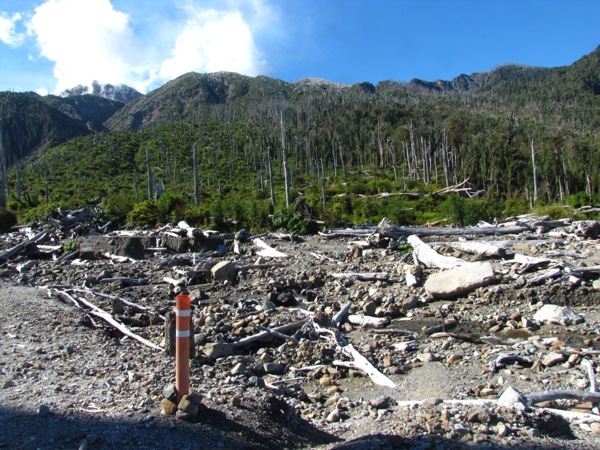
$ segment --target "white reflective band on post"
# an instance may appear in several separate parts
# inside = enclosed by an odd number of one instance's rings
[[[181,317],[189,317],[190,315],[190,310],[180,310],[176,309],[175,312],[176,312],[176,316]]]
[[[183,331],[177,330],[176,331],[176,337],[179,338],[183,338],[190,337],[190,331],[188,330]]]

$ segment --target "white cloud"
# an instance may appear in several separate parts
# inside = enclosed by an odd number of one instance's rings
[[[16,47],[22,43],[24,39],[24,34],[16,32],[16,23],[20,21],[22,18],[21,14],[16,13],[11,16],[4,12],[0,12],[0,40],[9,46]]]
[[[96,79],[108,83],[136,83],[136,76],[130,62],[130,52],[133,42],[133,34],[129,25],[129,16],[114,9],[109,0],[48,0],[36,9],[28,25],[30,32],[35,36],[41,55],[54,62],[54,74],[57,83],[55,91],[60,91],[81,84],[87,84]]]
[[[82,84],[90,84],[93,80],[114,84],[124,83],[144,92],[189,71],[205,72],[232,71],[250,75],[266,73],[267,65],[255,42],[255,37],[266,30],[273,16],[267,0],[192,0],[188,0],[177,19],[165,17],[159,23],[140,20],[116,9],[110,0],[45,0],[34,12],[27,24],[29,33],[36,41],[40,56],[52,61],[56,84],[54,93]],[[0,17],[0,39],[6,42],[11,36],[15,36],[14,23],[22,17]],[[152,28],[140,29],[141,25]],[[149,2],[146,8],[153,8]]]
[[[206,72],[225,71],[231,71],[251,75],[258,75],[266,68],[266,64],[254,42],[253,35],[248,23],[239,10],[221,11],[211,9],[207,10],[188,8],[188,20],[177,37],[171,56],[162,63],[160,69],[160,78],[169,79],[190,71]]]

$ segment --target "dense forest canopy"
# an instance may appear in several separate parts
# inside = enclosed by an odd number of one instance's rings
[[[308,232],[315,218],[331,224],[379,220],[384,215],[399,223],[418,223],[446,216],[450,220],[464,223],[522,211],[533,204],[569,203],[572,207],[598,201],[600,146],[596,136],[600,127],[600,47],[570,66],[550,69],[510,65],[485,73],[460,76],[451,81],[397,83],[388,81],[347,86],[310,78],[291,84],[265,77],[249,77],[233,73],[187,74],[126,105],[91,96],[42,98],[33,94],[0,93],[0,143],[6,203],[25,221],[55,208],[99,204],[114,218],[127,216],[132,223],[156,223],[185,219],[201,226],[259,229],[282,226]],[[434,196],[438,190],[464,182],[462,195]]]

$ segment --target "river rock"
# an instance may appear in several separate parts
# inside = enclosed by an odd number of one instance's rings
[[[526,397],[520,392],[513,388],[509,386],[500,396],[497,401],[497,406],[510,407],[514,407],[520,409],[524,408],[527,401]]]
[[[231,344],[225,343],[209,343],[203,349],[205,354],[210,358],[216,359],[219,358],[229,356],[233,354],[233,348]]]
[[[163,413],[167,415],[175,415],[177,411],[177,404],[174,402],[168,399],[165,398],[161,400],[161,405]]]
[[[217,281],[222,281],[235,282],[237,275],[237,267],[234,262],[228,261],[221,261],[211,268],[211,272],[213,279]]]
[[[427,293],[434,298],[441,299],[447,299],[456,297],[469,292],[477,288],[488,285],[496,281],[496,277],[493,269],[490,263],[486,262],[476,262],[430,275],[425,283],[424,287]]]
[[[569,308],[551,304],[547,304],[541,307],[533,317],[533,319],[541,323],[553,323],[565,325],[571,325],[580,323],[584,321],[583,317],[578,314]]]
[[[547,367],[551,367],[561,363],[565,361],[567,359],[566,355],[560,353],[554,352],[552,352],[546,356],[542,361],[542,364]]]

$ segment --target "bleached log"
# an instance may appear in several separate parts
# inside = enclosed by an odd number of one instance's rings
[[[600,274],[600,266],[592,266],[588,267],[579,267],[571,269],[572,268],[566,268],[565,272],[569,273],[580,274]]]
[[[534,362],[528,358],[516,354],[508,353],[502,353],[496,358],[490,362],[489,367],[490,376],[496,373],[502,368],[503,368],[510,362],[516,362],[524,365],[531,366]]]
[[[340,325],[343,320],[350,310],[352,308],[353,304],[352,302],[347,302],[345,306],[332,317],[331,322],[331,326],[335,328],[339,328]]]
[[[389,278],[389,273],[385,272],[362,273],[354,272],[345,272],[343,273],[337,273],[331,274],[332,277],[337,279],[342,278],[352,278],[356,279],[360,281],[387,281]]]
[[[125,286],[140,286],[149,284],[149,279],[143,278],[138,278],[118,277],[113,278],[103,278],[98,281],[101,283],[105,283],[118,282]]]
[[[348,322],[354,325],[363,327],[367,327],[382,328],[388,325],[392,320],[388,317],[375,317],[359,315],[348,315]]]
[[[38,245],[38,248],[43,251],[49,253],[56,252],[62,249],[62,245]]]
[[[73,292],[83,293],[105,298],[113,300],[117,300],[123,304],[128,306],[134,310],[141,313],[145,313],[154,314],[155,312],[151,309],[137,304],[122,298],[101,292],[89,289],[72,289]]]
[[[551,229],[568,226],[572,224],[573,220],[572,218],[565,218],[567,219],[553,220],[537,220],[530,223],[531,227],[541,227]]]
[[[172,285],[175,287],[184,286],[186,283],[186,279],[180,279],[178,280],[171,277],[164,276],[163,279],[164,282]]]
[[[81,303],[90,308],[89,314],[91,314],[101,319],[125,335],[141,343],[146,346],[159,351],[164,351],[161,347],[151,342],[132,332],[125,326],[117,321],[107,312],[97,307],[97,306],[81,297],[77,297],[76,302]],[[72,301],[74,298],[70,296],[65,292],[58,292],[59,294],[63,294]]]
[[[406,271],[404,275],[405,275],[405,280],[407,287],[411,287],[416,286],[419,282],[415,275],[410,271]]]
[[[304,372],[316,370],[319,370],[327,367],[327,365],[321,364],[315,364],[317,365],[305,366],[297,368],[291,366],[289,370],[294,373],[297,372]]]
[[[527,231],[531,231],[531,228],[527,226],[502,227],[498,226],[471,228],[432,227],[411,227],[389,226],[383,226],[371,231],[371,233],[378,232],[383,236],[399,240],[402,237],[413,235],[424,236],[464,236],[466,235],[481,236],[519,234]],[[349,230],[347,236],[357,235],[355,234],[350,234],[352,230]]]
[[[430,327],[425,327],[421,330],[421,334],[427,335],[431,335],[438,332],[445,332],[445,330],[451,328],[455,327],[458,323],[458,320],[454,319],[447,319],[449,320],[443,322],[442,324]]]
[[[526,395],[527,403],[529,405],[535,405],[543,402],[567,399],[576,400],[583,402],[590,402],[595,403],[600,402],[600,393],[596,393],[576,390],[553,390],[549,391],[545,391]]]
[[[478,337],[473,335],[444,332],[438,332],[430,335],[430,339],[452,338],[454,339],[472,343],[477,344],[482,344],[486,343]]]
[[[306,322],[306,320],[302,320],[293,323],[287,324],[277,327],[270,329],[267,331],[262,331],[254,335],[246,337],[230,344],[232,348],[241,347],[255,342],[260,341],[272,335],[274,332],[283,333],[301,328]]]
[[[107,252],[103,254],[103,256],[115,262],[121,263],[130,262],[138,262],[134,259],[129,257],[116,255]]]
[[[521,254],[515,254],[513,260],[523,265],[536,266],[544,265],[550,263],[551,259],[529,256]]]
[[[44,231],[39,233],[32,238],[18,244],[7,250],[0,255],[0,260],[6,260],[17,254],[27,247],[28,245],[33,244],[40,242],[47,237],[49,231]]]
[[[271,334],[287,341],[293,342],[297,344],[299,343],[299,340],[293,337],[280,332],[274,329],[270,329],[259,325],[257,328],[263,331],[265,331]]]
[[[378,370],[363,356],[354,348],[351,343],[341,347],[343,353],[353,359],[351,363],[352,367],[361,370],[366,373],[375,384],[387,387],[393,388],[397,387],[395,383],[385,375]],[[344,362],[334,361],[334,365],[340,365],[340,363],[344,364]]]
[[[412,235],[408,237],[407,241],[412,247],[419,261],[427,267],[433,267],[443,269],[447,269],[470,264],[470,263],[461,259],[453,257],[441,255],[415,235]]]
[[[397,343],[392,344],[390,347],[398,351],[416,351],[418,348],[418,343],[416,340],[413,340],[409,341]]]
[[[257,255],[265,257],[282,258],[287,258],[288,255],[275,249],[267,244],[261,239],[257,238],[253,239],[253,241],[258,250],[256,252]]]
[[[597,385],[595,373],[595,363],[587,359],[583,359],[582,363],[587,369],[590,382],[590,392],[595,393],[597,392]],[[592,403],[592,411],[595,414],[600,414],[600,409],[597,403]]]
[[[535,275],[527,280],[527,285],[538,284],[545,281],[549,279],[556,278],[562,274],[562,270],[559,268],[552,268],[540,274]]]
[[[471,254],[488,257],[502,257],[505,252],[503,248],[499,246],[484,242],[468,241],[463,242],[451,242],[444,244],[454,249]]]

